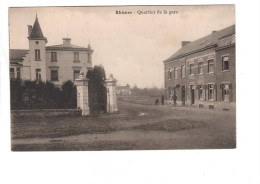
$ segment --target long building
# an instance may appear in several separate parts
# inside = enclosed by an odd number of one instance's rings
[[[78,76],[81,71],[85,73],[92,68],[92,55],[93,51],[91,48],[90,43],[87,48],[71,44],[71,38],[63,38],[63,43],[59,45],[46,46],[47,40],[42,31],[39,22],[37,15],[33,26],[28,25],[28,33],[29,49],[10,49],[10,78],[17,78],[34,80],[49,81],[53,82],[55,85],[60,86],[67,80],[75,80]]]
[[[235,109],[236,99],[236,69],[235,46],[235,25],[231,26],[218,31],[213,31],[211,34],[194,41],[183,41],[180,49],[167,59],[163,61],[165,74],[165,91],[166,101],[168,104],[199,107],[201,108],[220,109]]]

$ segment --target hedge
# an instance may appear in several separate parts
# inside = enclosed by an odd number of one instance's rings
[[[11,95],[11,110],[28,109],[73,109],[77,107],[77,103],[76,88],[72,81],[68,81],[64,82],[61,88],[57,87],[51,82],[48,81],[46,82],[31,80],[11,79],[10,83]]]

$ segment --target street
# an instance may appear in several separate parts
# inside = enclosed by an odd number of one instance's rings
[[[111,115],[105,114],[96,116],[84,117],[50,117],[42,119],[34,118],[13,118],[12,125],[12,151],[64,151],[93,150],[158,150],[181,149],[201,149],[236,148],[236,133],[235,112],[229,111],[219,111],[186,107],[161,106],[137,104],[126,102],[119,102],[120,113]]]

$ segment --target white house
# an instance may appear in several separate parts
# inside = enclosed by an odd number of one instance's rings
[[[52,81],[56,85],[61,87],[62,83],[68,80],[75,80],[78,76],[81,71],[85,73],[92,68],[92,57],[93,51],[89,44],[87,48],[78,46],[71,44],[71,38],[63,38],[63,44],[57,45],[47,46],[47,38],[44,36],[39,23],[37,15],[33,26],[28,25],[28,32],[29,50],[19,49],[10,49],[10,78],[17,78],[35,80],[48,81]]]

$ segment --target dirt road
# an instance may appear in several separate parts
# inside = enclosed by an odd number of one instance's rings
[[[219,111],[181,107],[160,106],[135,104],[123,102],[119,102],[120,113],[117,114],[83,118],[79,117],[61,117],[41,119],[27,118],[22,119],[14,118],[12,122],[12,151],[44,151],[89,150],[150,150],[173,149],[197,149],[236,148],[235,112]]]

